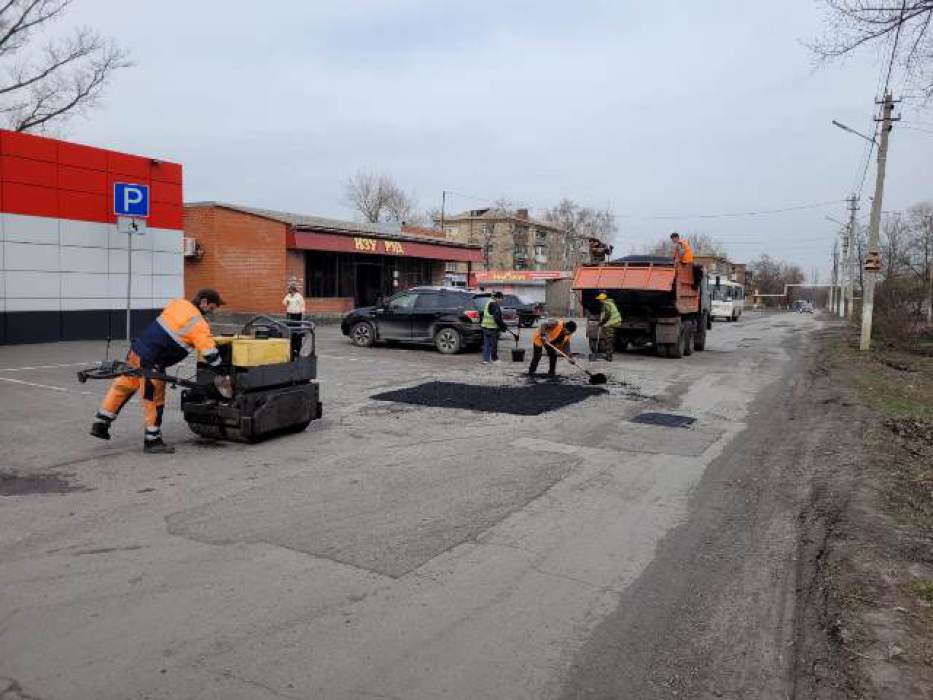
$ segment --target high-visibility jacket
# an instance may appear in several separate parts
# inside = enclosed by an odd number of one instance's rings
[[[616,305],[612,299],[607,299],[601,303],[603,306],[602,321],[601,325],[608,327],[617,327],[621,325],[622,321],[622,317]]]
[[[678,249],[680,261],[682,263],[693,263],[693,256],[692,249],[688,241],[683,240],[678,243]]]
[[[491,297],[485,305],[482,316],[481,327],[486,329],[495,330],[499,330],[499,324],[496,319],[490,308],[495,302]]]
[[[543,337],[549,343],[564,352],[569,345],[570,339],[570,334],[566,332],[563,321],[558,321],[552,326],[541,326],[533,337],[533,344],[538,347],[543,347]]]
[[[207,322],[198,308],[187,299],[174,299],[166,306],[156,320],[149,324],[138,337],[132,340],[131,349],[138,355],[143,366],[167,368],[185,359],[192,350],[200,351],[205,362],[213,366],[220,365],[221,359]]]

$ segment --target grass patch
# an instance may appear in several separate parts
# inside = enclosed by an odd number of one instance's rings
[[[933,418],[933,401],[929,392],[933,392],[933,386],[925,392],[912,385],[901,382],[893,382],[880,374],[870,373],[861,373],[855,377],[862,399],[870,406],[881,413],[893,417]],[[923,384],[927,382],[917,382]]]
[[[889,417],[902,418],[933,419],[933,363],[930,359],[885,352],[876,352],[866,356],[850,349],[848,358],[856,364],[855,382],[861,399],[873,409]]]
[[[910,587],[913,592],[926,602],[933,604],[933,581],[927,580],[920,580],[912,583]]]

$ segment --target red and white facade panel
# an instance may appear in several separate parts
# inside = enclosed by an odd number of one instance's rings
[[[132,262],[134,323],[147,320],[170,299],[184,295],[182,244],[182,169],[180,165],[46,138],[0,130],[0,343],[38,342],[63,339],[122,337],[119,313],[126,308],[128,235],[118,233],[113,208],[113,184],[120,181],[150,186],[150,214],[145,235],[133,236]]]

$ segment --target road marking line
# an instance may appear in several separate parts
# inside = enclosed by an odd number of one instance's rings
[[[60,368],[80,366],[88,366],[94,364],[91,362],[80,362],[78,363],[56,364],[51,365],[31,366],[15,368],[0,368],[0,372],[13,372]]]
[[[68,392],[68,389],[65,388],[47,385],[29,382],[13,379],[2,377],[0,377],[0,381],[9,382],[29,386],[53,390],[63,392]]]

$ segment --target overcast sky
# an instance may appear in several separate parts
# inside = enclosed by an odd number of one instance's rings
[[[817,71],[803,42],[821,32],[820,14],[814,0],[761,3],[657,1],[499,2],[271,0],[265,3],[214,0],[119,3],[108,0],[77,0],[63,25],[91,24],[129,49],[137,65],[117,75],[100,109],[70,123],[63,135],[71,140],[179,161],[184,165],[186,200],[216,200],[352,219],[342,197],[346,177],[361,169],[389,173],[427,208],[440,206],[441,190],[452,190],[448,210],[470,209],[502,196],[540,210],[565,196],[587,205],[612,208],[619,220],[618,251],[627,252],[676,230],[707,233],[725,244],[735,260],[749,260],[763,253],[826,270],[836,227],[823,216],[845,217],[843,200],[856,182],[864,143],[829,124],[832,118],[869,131],[881,64],[872,53]],[[895,129],[891,143],[884,209],[899,209],[932,197],[933,133]],[[837,200],[833,206],[755,217],[700,218],[704,215],[774,209]],[[933,110],[917,110],[916,102],[904,105],[905,118],[933,125]],[[860,212],[867,218],[874,173],[873,163]]]

